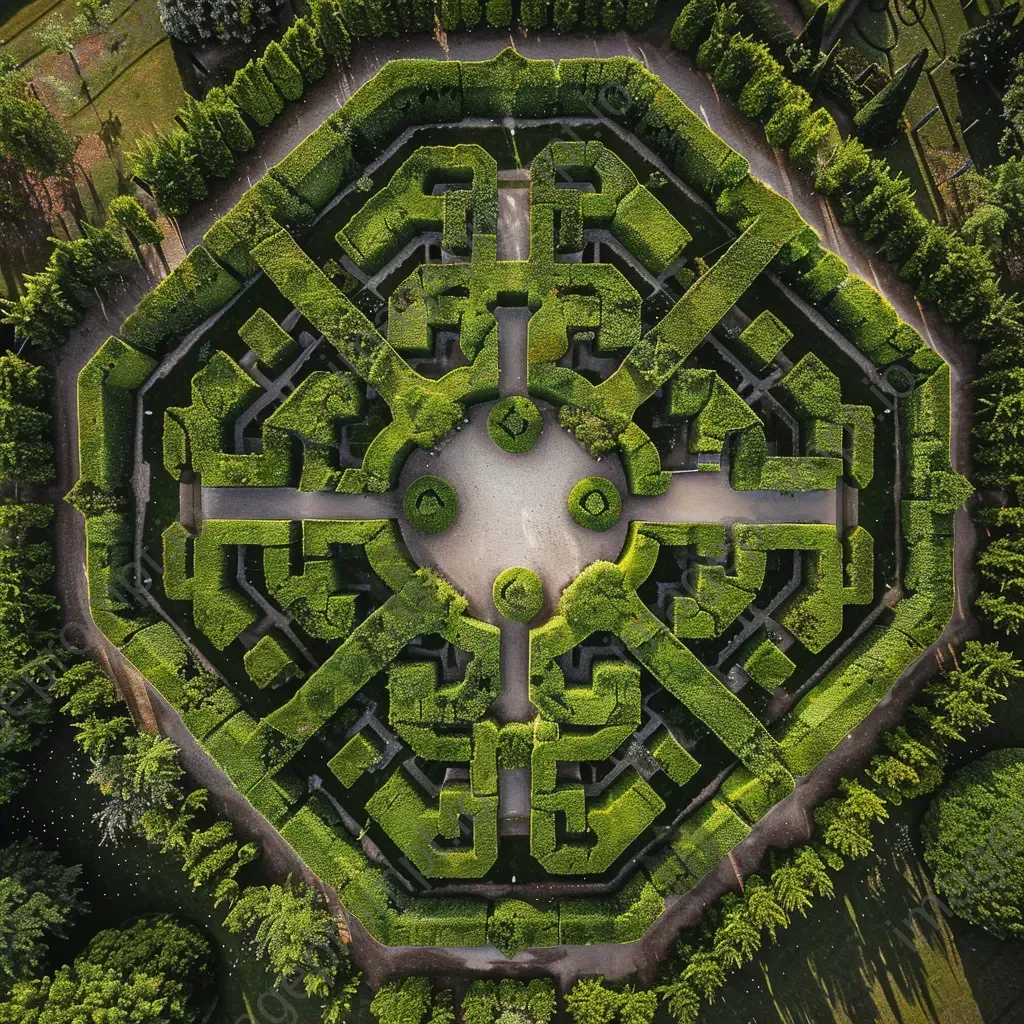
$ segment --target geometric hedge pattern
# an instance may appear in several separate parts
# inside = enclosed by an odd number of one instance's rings
[[[750,177],[746,163],[639,63],[622,58],[531,62],[508,50],[490,62],[393,61],[236,204],[83,369],[79,382],[82,480],[106,498],[87,519],[89,589],[95,621],[168,701],[238,788],[380,941],[393,944],[529,946],[633,940],[720,859],[857,724],[940,631],[952,609],[948,369],[880,295],[845,270],[786,200]],[[836,492],[835,522],[631,522],[618,560],[593,562],[529,624],[529,716],[500,720],[503,634],[493,608],[472,607],[439,566],[415,563],[396,518],[286,519],[258,515],[263,488],[389,496],[411,451],[433,448],[462,423],[470,406],[499,398],[499,306],[529,308],[527,394],[594,456],[620,460],[631,496],[654,497],[670,489],[673,469],[723,474],[736,492]],[[498,259],[499,179],[521,167],[529,188],[528,257]],[[205,519],[190,510],[204,488],[253,488],[251,519]]]

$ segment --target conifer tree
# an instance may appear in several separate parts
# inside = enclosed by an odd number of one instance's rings
[[[351,44],[351,35],[342,15],[340,0],[311,0],[310,7],[314,25],[325,50],[341,62],[347,62],[350,56]]]
[[[230,149],[224,141],[216,124],[207,107],[192,97],[187,97],[185,104],[178,112],[178,120],[186,131],[199,168],[206,180],[227,177],[234,168],[234,159]]]
[[[270,80],[286,100],[293,101],[300,99],[303,92],[303,78],[301,72],[291,60],[277,41],[271,41],[268,45],[261,60],[263,69]]]
[[[223,87],[214,87],[208,93],[203,102],[216,124],[223,140],[234,153],[246,152],[255,145],[255,140],[238,107]]]
[[[478,26],[483,17],[483,9],[479,0],[461,0],[461,16],[465,28],[470,30]]]
[[[235,103],[261,127],[268,127],[284,108],[284,103],[266,74],[261,62],[251,61],[238,71],[228,89],[228,93]]]
[[[512,18],[512,5],[511,0],[487,0],[486,7],[486,19],[489,26],[496,29],[506,29],[510,27]]]
[[[857,112],[854,119],[854,126],[858,136],[869,146],[887,146],[898,139],[903,112],[923,70],[929,52],[925,49],[919,52],[896,73],[888,84],[884,87]]]
[[[326,71],[326,64],[323,49],[311,22],[305,18],[299,18],[285,33],[281,41],[282,48],[294,65],[300,69],[305,80],[311,84],[322,78]]]
[[[656,9],[656,0],[627,0],[625,14],[626,25],[632,31],[637,31],[647,26],[653,19]]]
[[[576,27],[579,17],[580,0],[554,0],[553,25],[557,32],[567,32]]]

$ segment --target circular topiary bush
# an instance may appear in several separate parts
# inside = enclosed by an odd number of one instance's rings
[[[1024,749],[1011,748],[992,752],[957,772],[944,790],[934,799],[922,825],[925,847],[925,859],[934,872],[936,890],[953,912],[972,924],[979,925],[1001,939],[1024,938]]]
[[[621,497],[615,485],[604,477],[592,476],[580,480],[571,490],[568,497],[568,506],[571,515],[578,524],[591,530],[600,531],[606,530],[615,525],[621,515],[622,507]]]
[[[425,475],[414,480],[407,490],[403,502],[403,509],[406,517],[413,527],[423,532],[433,534],[442,532],[453,523],[458,513],[459,503],[454,489],[442,478],[431,475]]]
[[[535,404],[527,398],[520,396],[512,396],[501,400],[492,408],[488,416],[487,427],[491,439],[502,449],[511,453],[525,453],[532,449],[543,429],[543,418]]]
[[[492,589],[492,597],[496,608],[505,617],[513,621],[526,622],[533,618],[540,610],[543,604],[543,584],[538,575],[530,569],[523,567],[512,567],[499,574],[495,580]]]

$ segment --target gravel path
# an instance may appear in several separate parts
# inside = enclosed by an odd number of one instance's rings
[[[953,372],[953,461],[958,470],[969,473],[971,359],[933,310],[924,311],[905,282],[837,219],[828,203],[765,142],[760,129],[719,97],[709,80],[667,44],[668,11],[649,32],[633,37],[623,32],[600,37],[541,34],[510,39],[527,57],[551,57],[627,55],[640,59],[749,161],[752,173],[790,199],[833,251],[886,295],[900,312],[950,364]],[[481,972],[522,976],[551,972],[565,985],[581,974],[602,974],[615,981],[636,973],[648,983],[680,930],[695,925],[712,899],[737,884],[732,868],[725,862],[695,888],[677,900],[640,942],[618,947],[564,947],[521,954],[512,962],[490,949],[427,950],[383,947],[353,921],[354,952],[370,983],[417,970],[463,976]],[[142,724],[174,735],[190,776],[205,785],[243,832],[260,835],[273,873],[309,873],[271,827],[240,796],[183,728],[180,721],[91,623],[84,569],[84,527],[79,513],[58,502],[57,529],[57,586],[73,641],[93,651],[112,674]],[[744,873],[754,870],[768,847],[786,847],[810,835],[810,809],[832,790],[839,779],[865,763],[880,733],[900,720],[906,706],[946,654],[946,648],[978,633],[974,619],[964,613],[976,591],[976,534],[966,510],[956,516],[957,610],[941,638],[901,679],[868,718],[788,798],[765,817],[735,851],[735,862]],[[427,38],[361,43],[350,68],[309,90],[302,103],[290,105],[255,151],[239,162],[238,173],[181,223],[186,249],[194,247],[214,220],[229,209],[243,192],[295,146],[390,59],[414,56],[444,58],[444,50]],[[107,310],[92,313],[55,356],[59,493],[66,493],[77,477],[77,373],[151,284],[140,274]],[[481,31],[448,37],[449,57],[463,59],[489,58],[511,42],[508,34]],[[687,480],[681,480],[660,502],[697,500]],[[564,547],[568,534],[552,529],[549,542]],[[834,510],[822,509],[813,518],[833,522]],[[479,573],[490,586],[494,565]],[[619,552],[612,535],[607,558]],[[490,465],[496,461],[493,444],[487,454]],[[472,528],[473,515],[459,517]],[[443,536],[458,536],[459,524]],[[413,459],[429,460],[427,453],[416,453]],[[610,459],[601,470],[612,475]],[[590,550],[580,557],[603,557]],[[562,434],[549,428],[544,438]],[[435,460],[439,468],[447,447]]]

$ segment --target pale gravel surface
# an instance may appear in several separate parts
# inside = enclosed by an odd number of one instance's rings
[[[973,363],[933,310],[925,312],[893,268],[873,254],[851,229],[841,227],[827,202],[765,142],[757,125],[742,118],[728,101],[721,100],[706,77],[694,72],[689,58],[674,51],[664,39],[667,23],[658,25],[646,38],[619,33],[603,37],[535,35],[528,39],[485,31],[448,38],[452,58],[485,59],[513,41],[521,52],[534,57],[629,55],[643,60],[720,135],[749,159],[752,173],[788,197],[822,236],[825,245],[845,258],[853,270],[881,289],[900,312],[952,364],[954,384],[954,465],[962,472],[969,471],[970,406],[966,388],[956,386],[969,379]],[[679,929],[696,924],[708,903],[736,883],[726,861],[693,890],[675,903],[641,942],[618,948],[565,947],[521,955],[512,963],[487,948],[432,951],[384,948],[354,922],[355,955],[372,983],[397,973],[420,970],[465,975],[480,971],[523,976],[550,971],[564,983],[579,974],[602,973],[615,980],[637,971],[648,982]],[[957,613],[941,638],[903,677],[879,706],[791,797],[761,821],[735,853],[743,872],[756,868],[766,846],[786,846],[809,835],[809,809],[829,792],[838,778],[865,762],[879,733],[899,721],[905,707],[945,653],[945,646],[976,634],[976,622],[963,611],[976,589],[976,535],[966,510],[956,515]],[[310,90],[302,103],[291,105],[239,167],[237,177],[191,213],[182,225],[186,247],[192,249],[212,222],[274,163],[281,159],[389,59],[410,56],[443,58],[441,48],[428,39],[383,41],[358,47],[352,68]],[[56,357],[60,486],[66,491],[77,476],[77,404],[75,390],[78,372],[128,307],[124,306],[107,324],[99,312],[90,315]],[[67,506],[58,506],[57,554],[59,591],[69,623],[88,621],[83,559],[84,534],[81,517]],[[258,830],[266,846],[273,850],[277,833],[258,815],[237,806],[231,785],[187,735],[181,735],[184,761],[192,777],[204,779],[229,812]],[[121,678],[126,662],[88,622],[86,645]],[[288,849],[273,859],[275,871],[304,869]],[[156,696],[156,717],[164,729],[177,732],[176,716],[167,716]],[[139,695],[137,677],[128,688]]]

